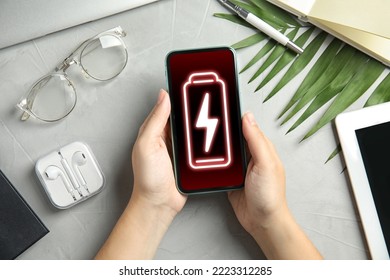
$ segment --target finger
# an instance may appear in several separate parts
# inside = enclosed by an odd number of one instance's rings
[[[236,210],[240,207],[245,207],[245,189],[242,189],[238,190],[230,191],[227,193],[228,199],[229,201],[232,206],[234,211],[236,212]]]
[[[169,143],[171,142],[171,129],[169,120],[168,120],[165,127],[164,126],[164,130],[162,136],[162,137],[164,141],[164,142]]]
[[[166,126],[170,113],[170,103],[168,95],[166,91],[160,90],[159,96],[157,102],[157,103],[147,118],[144,122],[140,130],[140,134],[144,135],[146,137],[152,137],[161,136],[164,134],[164,130]]]
[[[260,129],[257,124],[255,118],[253,114],[249,112],[244,115],[242,120],[243,124],[243,133],[248,145],[249,151],[255,164],[261,164],[266,162],[272,159],[272,152],[270,148],[270,142]]]
[[[164,92],[165,92],[162,88],[159,92],[159,94],[155,105],[151,112],[149,114],[144,121],[144,123],[142,125],[140,130],[142,130],[142,132],[144,128],[147,122],[148,122],[152,115],[152,113],[155,108],[162,100],[164,96]]]
[[[162,137],[164,141],[167,148],[169,154],[172,160],[172,143],[170,122],[168,121],[164,130]]]
[[[249,143],[245,142],[245,148],[246,164],[248,165],[252,158],[252,156],[249,149],[248,144]]]

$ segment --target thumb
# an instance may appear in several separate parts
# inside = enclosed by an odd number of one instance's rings
[[[243,133],[248,145],[249,150],[255,165],[261,164],[265,162],[269,156],[269,148],[268,141],[269,141],[260,129],[257,124],[254,116],[251,112],[244,114],[242,121],[242,125]]]
[[[170,113],[170,102],[169,97],[167,92],[163,90],[160,90],[159,95],[157,102],[155,106],[147,118],[144,122],[140,130],[140,134],[142,134],[147,137],[154,137],[162,135],[166,126]]]

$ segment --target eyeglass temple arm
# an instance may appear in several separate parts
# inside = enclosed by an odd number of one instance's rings
[[[55,71],[63,71],[65,72],[68,67],[75,62],[73,58],[76,53],[87,43],[105,34],[114,33],[118,35],[119,36],[124,37],[127,35],[125,31],[119,26],[112,29],[102,32],[95,36],[82,42],[76,49],[55,68]]]
[[[24,111],[21,117],[21,120],[24,121],[28,120],[30,116],[30,114]]]

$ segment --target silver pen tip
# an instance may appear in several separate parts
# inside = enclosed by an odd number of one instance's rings
[[[298,54],[302,54],[304,50],[292,42],[290,40],[288,43],[287,41],[286,47],[290,49]]]

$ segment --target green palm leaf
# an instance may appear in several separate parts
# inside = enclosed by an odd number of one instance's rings
[[[257,6],[259,8],[263,11],[264,11],[263,14],[268,15],[277,19],[281,20],[288,25],[296,27],[302,25],[294,18],[290,14],[283,10],[265,1],[248,0],[253,5]]]
[[[272,16],[268,13],[264,13],[264,11],[256,6],[257,5],[248,4],[244,2],[235,0],[229,0],[234,4],[238,5],[258,17],[260,17],[266,22],[275,28],[280,30],[281,28],[286,27],[287,27],[287,24],[278,18],[276,18]]]
[[[258,6],[253,4],[252,2],[248,3],[244,2],[245,1],[229,0],[234,4],[238,5],[246,10],[260,18],[275,28],[280,30],[280,29],[289,27],[294,26],[298,23],[293,24],[289,24],[285,21],[279,17],[278,17],[266,10]],[[287,19],[287,16],[282,17],[286,19]]]
[[[299,57],[299,59],[296,59],[279,82],[271,92],[266,98],[265,101],[269,100],[272,97],[289,82],[303,70],[309,63],[313,58],[323,43],[327,35],[325,32],[321,32],[316,38],[312,40],[305,50]]]
[[[364,106],[366,107],[390,101],[390,72],[382,81],[379,85],[374,91]]]
[[[284,47],[279,44],[275,44],[274,46],[275,46],[272,52],[266,60],[261,66],[255,73],[251,78],[248,83],[252,82],[254,80],[260,75],[272,64],[280,57],[282,56],[282,55],[286,50]],[[294,30],[288,34],[287,35],[290,39],[295,37],[295,34],[296,36],[298,30]],[[257,88],[256,91],[258,90]]]
[[[322,54],[312,68],[310,72],[303,81],[300,86],[295,93],[290,101],[282,111],[279,118],[283,115],[299,100],[303,97],[306,97],[309,89],[314,89],[314,84],[318,82],[321,78],[326,79],[331,77],[335,73],[331,70],[337,70],[332,67],[328,67],[332,60],[336,58],[338,50],[342,44],[341,41],[334,39],[327,48]],[[289,120],[294,114],[300,110],[299,106],[296,106],[292,112],[288,115],[282,123],[283,124]],[[329,73],[324,74],[324,69],[327,69]],[[342,50],[340,50],[338,57],[342,54]]]
[[[310,105],[297,121],[293,125],[288,131],[288,133],[295,129],[303,122],[324,105],[342,91],[345,86],[349,83],[352,78],[356,73],[368,60],[367,56],[360,52],[359,52],[354,55],[353,59],[350,59],[337,74],[335,78],[323,89],[315,92],[313,94],[309,92],[302,98],[296,106],[299,107],[303,107],[309,102],[312,95],[315,95],[315,98]]]
[[[304,81],[280,115],[279,118],[285,113],[292,107],[294,103],[298,102],[293,109],[283,121],[282,125],[291,119],[296,114],[314,98],[318,95],[335,79],[342,69],[346,64],[352,58],[355,53],[355,49],[351,47],[346,45],[339,52],[333,59],[320,77],[307,89],[303,87],[306,81]],[[305,78],[308,80],[312,82],[310,78]],[[312,74],[310,72],[307,77],[308,77]],[[322,66],[318,65],[318,69]],[[313,70],[314,68],[317,66],[313,66]]]
[[[250,36],[232,45],[233,48],[237,50],[239,49],[248,47],[256,44],[261,42],[262,41],[267,38],[266,35],[265,35],[261,33],[257,33],[255,34]]]
[[[338,114],[342,112],[355,102],[358,98],[362,96],[371,85],[378,79],[381,74],[385,69],[385,65],[373,60],[369,60],[371,61],[366,63],[351,80],[345,88],[338,94],[336,98],[328,109],[315,126],[307,133],[303,139],[304,140],[311,136],[326,124],[335,118]]]
[[[240,72],[241,73],[247,70],[248,69],[256,63],[270,51],[274,48],[276,43],[275,42],[270,40],[270,41],[267,42],[260,50],[250,61]],[[236,45],[232,45],[233,48]],[[252,81],[250,80],[248,83],[249,83]]]
[[[237,15],[227,14],[219,13],[215,13],[214,15],[215,17],[224,19],[230,21],[234,23],[239,24],[252,29],[256,29],[254,27],[238,16]]]
[[[280,72],[286,66],[296,57],[296,54],[293,52],[284,48],[284,53],[272,69],[256,89],[256,91],[260,89],[264,86]],[[307,41],[314,30],[314,28],[310,28],[300,36],[295,42],[297,46],[303,47],[303,46]],[[298,29],[295,29],[293,35],[297,33]]]
[[[296,128],[332,99],[334,100],[319,121],[314,125],[304,137],[303,140],[308,138],[346,109],[366,93],[369,88],[376,82],[386,68],[385,66],[348,45],[343,45],[340,40],[334,39],[328,46],[324,45],[327,34],[314,27],[308,29],[288,13],[264,0],[233,0],[235,4],[242,6],[284,33],[289,32],[288,36],[293,39],[300,30],[302,34],[294,41],[300,46],[305,45],[311,35],[318,33],[305,48],[303,54],[295,56],[273,40],[270,40],[264,45],[260,49],[241,71],[241,73],[259,63],[264,56],[271,52],[267,59],[259,65],[255,74],[250,78],[249,83],[259,78],[260,74],[276,61],[275,65],[264,79],[259,84],[255,91],[261,89],[281,71],[288,67],[287,71],[276,85],[268,94],[264,102],[270,99],[276,94],[306,67],[318,53],[320,49],[324,50],[312,67],[292,97],[279,115],[279,118],[287,114],[281,124],[283,125],[310,103],[308,107],[288,131],[287,134]],[[369,106],[380,103],[390,101],[390,72],[374,90],[364,106]],[[261,36],[258,30],[255,29],[257,33],[233,45],[234,49],[239,49],[258,44],[264,40],[265,35]],[[239,17],[227,14],[214,14],[216,16],[253,29]],[[328,160],[332,158],[340,151],[338,146]]]
[[[329,162],[332,159],[342,150],[341,145],[342,144],[338,144],[337,146],[328,158],[325,163],[325,164]]]

